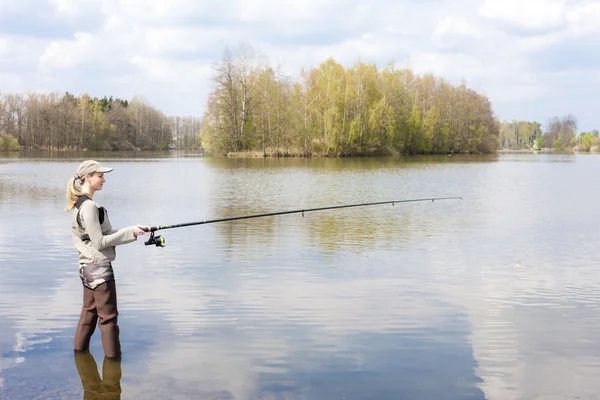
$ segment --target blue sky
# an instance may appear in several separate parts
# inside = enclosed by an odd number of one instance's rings
[[[273,64],[280,63],[293,79],[301,69],[314,67],[330,56],[348,67],[359,59],[383,66],[390,61],[419,73],[431,72],[454,83],[465,80],[468,86],[488,95],[500,120],[520,119],[535,120],[545,124],[550,117],[572,114],[577,117],[580,131],[600,129],[600,118],[595,99],[600,92],[600,0],[409,0],[405,1],[315,0],[223,0],[216,2],[192,0],[172,0],[170,4],[156,0],[0,0],[0,92],[48,91],[86,93],[95,96],[111,95],[129,99],[138,94],[169,115],[202,115],[211,86],[211,63],[220,59],[226,47],[235,48],[243,42],[251,44]]]

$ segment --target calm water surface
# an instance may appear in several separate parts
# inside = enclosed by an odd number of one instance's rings
[[[103,391],[120,386],[121,399],[600,399],[600,202],[600,156],[511,154],[490,156],[285,160],[202,158],[183,152],[169,154],[85,154],[115,168],[95,200],[109,209],[111,221],[116,228],[134,224],[163,225],[258,213],[343,204],[439,196],[463,196],[463,201],[387,205],[288,215],[165,230],[166,248],[145,247],[142,240],[118,248],[116,270],[119,294],[121,336],[124,353],[122,364],[105,364],[98,329],[92,341],[92,359],[73,359],[72,340],[80,309],[82,291],[70,235],[70,213],[64,212],[66,184],[83,158],[53,154],[0,156],[0,399],[73,399],[84,397],[83,383],[103,379]]]

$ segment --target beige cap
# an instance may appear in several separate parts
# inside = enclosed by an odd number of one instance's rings
[[[111,172],[113,168],[104,167],[98,162],[94,160],[86,160],[79,165],[76,171],[75,178],[80,179],[87,174],[90,174],[96,172],[100,172],[104,173]]]

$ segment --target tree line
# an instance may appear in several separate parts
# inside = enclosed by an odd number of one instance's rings
[[[67,92],[61,95],[56,93],[42,94],[33,93],[23,94],[0,94],[0,150],[30,149],[79,150],[131,150],[135,149],[150,150],[165,149],[171,147],[199,147],[200,117],[168,117],[142,99],[135,96],[131,101],[113,97],[93,98],[85,93],[77,97]]]
[[[419,76],[409,69],[398,69],[392,63],[381,69],[374,64],[358,62],[347,69],[331,57],[312,69],[302,70],[296,79],[284,74],[280,65],[268,65],[251,46],[241,46],[235,53],[229,50],[214,64],[212,84],[203,117],[167,116],[138,96],[128,100],[115,97],[91,97],[85,93],[78,96],[54,93],[0,94],[0,150],[35,149],[79,150],[154,150],[172,148],[205,148],[210,152],[233,155],[248,152],[263,156],[346,156],[402,154],[489,153],[501,148],[511,149],[550,148],[562,150],[574,148],[585,151],[600,144],[597,130],[577,134],[577,121],[573,115],[549,118],[544,129],[538,122],[516,120],[499,122],[487,97],[467,87],[466,83],[454,85],[430,74]]]
[[[590,132],[582,132],[578,135],[577,118],[570,114],[562,117],[550,117],[546,124],[545,131],[540,123],[520,120],[504,121],[500,124],[500,143],[502,148],[509,149],[535,149],[539,150],[545,148],[558,150],[562,151],[576,149],[582,151],[589,151],[594,146],[600,146],[599,130],[593,130]]]
[[[260,155],[339,156],[429,153],[492,152],[498,148],[500,127],[488,98],[463,84],[456,86],[432,75],[418,76],[408,69],[397,69],[391,64],[380,70],[373,64],[359,62],[350,68],[345,68],[332,58],[309,70],[303,70],[296,81],[282,73],[280,66],[271,66],[261,62],[252,48],[242,47],[235,54],[228,49],[221,60],[214,65],[213,89],[209,95],[201,132],[202,141],[207,150],[218,153],[256,152]]]

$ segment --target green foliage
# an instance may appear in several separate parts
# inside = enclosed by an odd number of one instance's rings
[[[350,68],[345,68],[330,57],[317,67],[302,72],[297,81],[282,75],[277,67],[261,66],[241,51],[237,53],[226,52],[214,71],[215,88],[209,95],[202,130],[202,138],[209,151],[220,153],[280,149],[276,154],[292,154],[335,156],[366,155],[397,153],[491,152],[498,148],[500,129],[488,99],[463,85],[456,87],[430,75],[420,77],[405,69],[397,69],[391,64],[380,70],[373,64],[357,63]]]
[[[419,151],[422,153],[431,153],[433,149],[434,143],[433,141],[437,134],[438,122],[438,113],[437,108],[434,106],[427,111],[423,121],[422,135],[421,140],[419,146]]]
[[[0,151],[19,151],[21,148],[18,142],[17,138],[14,137],[10,135],[0,132]]]
[[[369,132],[369,136],[367,140],[369,147],[365,149],[367,153],[376,153],[385,151],[393,141],[395,133],[395,124],[394,111],[390,106],[385,103],[385,99],[383,98],[375,103],[369,111],[369,122],[368,126]]]
[[[579,135],[579,149],[582,151],[589,152],[591,148],[594,144],[596,137],[593,133],[587,133],[585,132]]]
[[[558,139],[554,139],[552,142],[552,148],[554,148],[556,150],[563,151],[564,149],[564,145],[561,139],[559,137]]]

